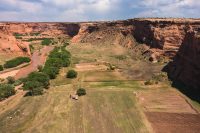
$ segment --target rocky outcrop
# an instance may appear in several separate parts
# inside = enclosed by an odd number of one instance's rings
[[[16,39],[14,35],[16,33],[26,35],[26,37],[22,36],[25,38],[30,38],[29,34],[32,33],[38,33],[42,34],[51,38],[53,38],[59,35],[63,35],[71,37],[75,36],[78,32],[80,27],[79,24],[73,23],[14,23],[10,23],[6,22],[8,23],[0,23],[0,51],[5,52],[14,52],[20,54],[30,54],[29,45],[29,43],[25,41],[19,40],[21,39]]]
[[[123,45],[130,48],[134,46],[135,44],[135,40],[132,35],[134,27],[133,28],[132,24],[127,21],[117,21],[115,22],[103,22],[85,23],[81,23],[80,25],[80,29],[78,33],[74,38],[73,36],[72,42],[90,43],[94,44],[98,44],[113,45],[118,44]]]
[[[157,49],[157,51],[159,51],[161,55],[167,56],[171,58],[173,58],[176,54],[178,52],[179,48],[182,43],[185,36],[186,32],[192,28],[200,27],[200,20],[186,19],[144,19],[146,20],[140,19],[138,19],[133,21],[135,27],[135,31],[134,34],[133,34],[137,41],[141,42],[139,43],[144,43],[150,46],[152,50],[153,49]]]
[[[172,62],[169,63],[167,67],[167,71],[169,74],[170,78],[174,81],[179,81],[185,84],[186,86],[191,87],[197,89],[199,89],[200,85],[200,61],[200,36],[199,32],[196,32],[192,30],[187,32],[179,51]],[[200,31],[200,29],[198,30]]]

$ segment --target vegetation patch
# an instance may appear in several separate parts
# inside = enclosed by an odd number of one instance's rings
[[[23,86],[24,90],[28,90],[28,92],[29,90],[28,95],[34,96],[35,95],[39,95],[43,94],[44,88],[47,89],[49,85],[49,76],[47,74],[40,72],[34,72],[30,74],[29,74],[27,78],[23,79],[24,84]]]
[[[80,96],[86,95],[86,90],[83,88],[79,88],[76,93],[79,97]]]
[[[42,71],[48,75],[49,75],[50,79],[55,79],[57,74],[58,74],[61,67],[68,67],[70,64],[70,60],[71,54],[64,48],[66,47],[59,47],[61,48],[55,47],[57,48],[53,48],[55,49],[50,53],[49,58],[48,58]]]
[[[76,78],[78,74],[75,70],[69,70],[67,73],[66,77],[69,78]]]
[[[13,77],[9,76],[8,78],[7,76],[7,80],[8,84],[14,84],[15,83],[15,79]]]
[[[40,43],[43,45],[47,45],[47,46],[51,44],[52,42],[52,38],[44,38],[42,42]]]
[[[1,101],[15,94],[15,91],[13,86],[9,84],[0,84],[0,101]]]
[[[158,84],[160,82],[169,82],[168,78],[167,73],[161,72],[162,73],[154,74],[152,77],[152,78],[144,82],[145,85],[151,85]]]
[[[0,65],[0,71],[4,71],[2,70],[4,69],[2,65]]]
[[[4,68],[11,68],[19,66],[17,65],[21,65],[21,64],[30,62],[32,60],[28,57],[18,57],[11,60],[7,61],[6,62],[4,65]]]
[[[125,55],[115,55],[114,57],[119,60],[123,60],[127,59],[127,56]]]
[[[34,33],[30,33],[30,36],[39,36],[41,34],[38,32]]]

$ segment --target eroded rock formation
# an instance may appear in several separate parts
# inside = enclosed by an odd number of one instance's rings
[[[198,89],[199,89],[200,85],[200,44],[200,32],[196,32],[192,30],[187,32],[179,51],[176,55],[173,61],[169,63],[167,67],[167,71],[169,72],[169,76],[175,81],[180,81],[186,85],[193,88]]]
[[[80,26],[79,28],[79,24],[65,23],[13,23],[15,22],[11,23],[7,22],[5,23],[0,23],[0,51],[5,52],[14,52],[20,54],[30,54],[29,47],[30,42],[23,41],[19,39],[15,39],[17,38],[14,36],[15,33],[20,34],[27,35],[23,38],[30,38],[29,34],[32,33],[39,33],[49,37],[51,37],[53,38],[59,35],[65,35],[71,37],[72,37],[78,33]]]

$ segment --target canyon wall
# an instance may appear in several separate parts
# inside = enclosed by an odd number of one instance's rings
[[[71,37],[72,37],[78,33],[80,26],[79,28],[79,24],[73,23],[19,23],[11,22],[13,23],[6,22],[4,23],[0,23],[0,51],[3,52],[7,53],[10,52],[10,53],[14,52],[20,54],[18,55],[23,55],[30,54],[29,47],[29,42],[18,39],[14,36],[15,33],[19,34],[23,34],[23,38],[25,34],[26,39],[27,38],[31,38],[30,33],[39,33],[45,35],[46,37],[53,38],[59,35],[65,35]]]
[[[200,43],[200,32],[198,32],[192,30],[187,32],[182,44],[180,47],[180,48],[173,61],[169,63],[167,67],[166,66],[167,71],[169,74],[170,78],[174,81],[180,81],[186,85],[186,86],[191,87],[195,89],[199,89],[200,85]],[[200,31],[200,29],[198,30]]]
[[[129,48],[133,49],[141,44],[144,44],[143,52],[149,52],[155,60],[162,56],[169,58],[173,60],[168,66],[167,71],[172,79],[179,80],[191,87],[196,88],[200,87],[199,81],[200,77],[199,70],[200,65],[199,58],[199,45],[200,19],[131,19],[127,20],[108,22],[93,22],[71,23],[0,23],[0,50],[2,51],[23,52],[23,48],[28,48],[28,43],[17,40],[13,35],[13,33],[19,33],[23,34],[30,33],[35,33],[39,32],[47,35],[50,37],[55,37],[59,35],[65,35],[70,37],[73,39],[71,41],[75,43],[90,43],[96,45],[117,45],[119,44]]]

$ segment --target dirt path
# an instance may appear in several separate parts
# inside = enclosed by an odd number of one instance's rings
[[[41,49],[39,53],[39,51],[34,52],[31,58],[32,61],[30,65],[19,70],[15,76],[15,79],[23,78],[25,77],[30,73],[37,70],[37,68],[39,65],[43,65],[45,63],[48,53],[54,48],[51,46],[43,46],[45,47]]]

